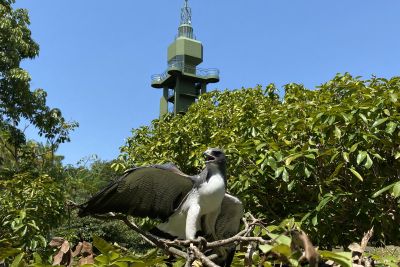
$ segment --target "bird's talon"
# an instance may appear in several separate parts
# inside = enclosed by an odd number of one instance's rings
[[[197,242],[199,245],[200,252],[201,251],[205,248],[206,248],[207,244],[207,240],[204,237],[200,236],[199,236],[196,241],[197,241]]]

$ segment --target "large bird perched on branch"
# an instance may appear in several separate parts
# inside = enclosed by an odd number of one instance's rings
[[[147,217],[164,221],[151,232],[163,237],[194,240],[199,230],[210,241],[227,238],[239,232],[240,222],[243,215],[243,207],[241,201],[235,197],[226,193],[227,178],[226,173],[226,158],[223,151],[215,147],[204,152],[206,167],[200,174],[193,176],[186,175],[172,164],[161,165],[133,168],[125,172],[123,176],[117,179],[80,206],[79,216],[84,216],[92,214],[102,214],[110,212],[118,212],[138,217]],[[221,256],[226,259],[227,254]]]

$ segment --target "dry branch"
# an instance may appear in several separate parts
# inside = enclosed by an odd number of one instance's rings
[[[212,249],[228,245],[234,244],[254,242],[262,244],[271,244],[274,240],[267,241],[260,237],[255,237],[247,236],[251,233],[255,226],[261,224],[260,221],[249,215],[251,222],[249,222],[245,219],[243,219],[245,227],[244,229],[232,237],[220,240],[209,242],[203,238],[199,238],[195,240],[167,240],[159,238],[143,230],[130,220],[127,216],[113,213],[110,213],[106,215],[96,215],[93,217],[104,220],[119,220],[125,223],[129,228],[142,236],[148,243],[161,249],[167,253],[179,257],[187,259],[187,263],[186,266],[190,266],[195,259],[200,260],[205,267],[218,267],[212,260],[216,259],[218,256],[214,254],[207,256],[202,252],[207,249]],[[186,248],[188,252],[184,252],[183,249],[179,249],[178,247]]]
[[[256,226],[264,227],[261,221],[248,214],[243,219],[244,229],[232,237],[220,240],[208,241],[201,237],[195,240],[168,240],[159,238],[140,228],[125,215],[110,213],[106,215],[97,215],[93,217],[104,220],[119,220],[123,222],[132,230],[139,234],[150,244],[157,247],[166,253],[178,257],[186,259],[186,266],[190,267],[195,260],[200,261],[204,267],[219,267],[212,261],[218,258],[218,254],[206,255],[203,252],[207,250],[209,251],[220,247],[244,244],[248,245],[247,262],[247,266],[251,266],[251,256],[254,252],[258,244],[271,244],[276,243],[277,239],[283,235],[290,233],[286,232],[269,241],[259,236],[251,236],[253,231]],[[311,250],[312,245],[306,237],[305,233],[299,233],[298,238],[305,253],[304,258],[311,263],[311,265],[315,266],[315,262],[318,262],[317,254],[313,246]]]

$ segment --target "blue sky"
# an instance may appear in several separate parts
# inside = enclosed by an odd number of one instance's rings
[[[142,1],[122,0],[112,1],[90,0],[17,0],[16,6],[29,9],[33,37],[40,45],[40,57],[22,64],[32,75],[32,89],[43,88],[48,92],[48,105],[60,108],[67,119],[79,121],[80,126],[72,135],[72,142],[60,146],[59,154],[65,155],[65,163],[73,164],[82,158],[94,154],[105,160],[117,158],[120,147],[131,133],[131,129],[146,125],[158,116],[161,91],[150,87],[150,75],[166,70],[166,50],[176,34],[183,0],[164,0]],[[275,83],[278,87],[291,82],[301,83],[310,89],[330,79],[337,73],[348,72],[368,78],[373,74],[382,77],[398,76],[400,71],[400,0],[302,0],[232,0],[189,0],[193,15],[193,24],[196,36],[204,44],[204,61],[200,67],[220,68],[221,82],[212,85],[207,89],[230,89]],[[34,138],[34,129],[30,127],[27,133]]]

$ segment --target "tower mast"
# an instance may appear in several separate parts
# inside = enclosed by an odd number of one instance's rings
[[[191,9],[188,4],[188,0],[185,0],[185,2],[183,8],[181,10],[181,25],[184,24],[186,24],[191,25],[192,15]]]

